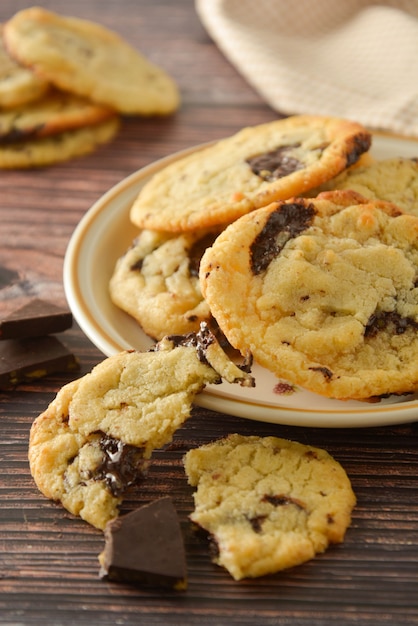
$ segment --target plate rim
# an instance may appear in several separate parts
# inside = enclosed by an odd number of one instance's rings
[[[165,166],[187,155],[201,150],[216,142],[206,142],[178,151],[154,161],[132,173],[115,184],[92,204],[75,227],[68,243],[64,257],[63,272],[64,291],[70,308],[80,328],[95,346],[106,356],[131,348],[126,342],[119,342],[99,325],[84,296],[79,274],[80,265],[79,261],[83,254],[83,245],[97,222],[112,212],[108,207],[122,194],[136,196],[142,181],[148,178]],[[264,404],[257,401],[219,396],[208,385],[204,391],[196,396],[194,403],[203,408],[261,422],[304,427],[335,428],[358,428],[389,425],[418,421],[418,399],[387,405],[349,408],[340,410],[314,409]],[[406,142],[413,145],[417,143],[415,139],[395,136],[385,133],[373,133],[373,138],[381,142]],[[125,313],[127,320],[131,318]],[[149,345],[153,343],[150,338]]]

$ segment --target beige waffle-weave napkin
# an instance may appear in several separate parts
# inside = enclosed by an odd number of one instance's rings
[[[288,115],[305,113],[337,116],[353,119],[373,129],[382,129],[408,135],[418,136],[418,0],[385,0],[367,2],[363,0],[196,0],[196,10],[209,34],[227,58],[275,110]]]

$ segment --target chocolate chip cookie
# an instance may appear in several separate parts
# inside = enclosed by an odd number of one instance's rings
[[[226,568],[235,580],[273,573],[302,563],[325,551],[329,544],[342,542],[351,520],[351,513],[356,501],[349,478],[340,464],[324,450],[275,437],[242,436],[235,434],[228,437],[189,451],[184,458],[185,470],[190,484],[197,488],[194,495],[195,509],[189,518],[209,533],[217,548],[214,562]]]
[[[168,333],[183,334],[198,330],[202,321],[209,321],[211,317],[210,310],[201,293],[199,278],[199,266],[201,257],[204,251],[216,238],[218,231],[197,231],[178,234],[179,235],[148,230],[143,230],[134,241],[132,246],[118,261],[110,281],[110,295],[113,303],[136,319],[146,333],[153,338],[158,340]]]
[[[108,521],[118,516],[119,508],[127,489],[143,480],[153,450],[162,447],[170,441],[174,433],[190,415],[193,399],[207,384],[227,381],[253,385],[253,378],[229,360],[210,331],[203,325],[200,331],[189,335],[163,339],[148,353],[124,352],[106,359],[83,377],[63,387],[49,406],[33,423],[30,434],[29,453],[30,470],[39,489],[47,497],[62,504],[67,510],[102,530]]]
[[[315,199],[298,198],[268,206],[243,217],[228,227],[202,257],[200,272],[202,292],[221,329],[234,347],[253,354],[255,361],[290,382],[327,397],[362,400],[383,395],[416,392],[418,388],[418,217],[403,213],[397,206],[377,200],[368,200],[351,191],[326,192]]]
[[[4,26],[4,38],[9,54],[23,66],[31,68],[37,75],[63,90],[86,97],[97,103],[105,105],[123,114],[138,114],[147,115],[172,113],[179,105],[179,94],[177,86],[164,70],[151,62],[114,32],[92,21],[58,14],[39,7],[31,7],[17,12]]]
[[[282,200],[303,193],[333,177],[357,161],[362,154],[368,151],[371,143],[371,134],[359,124],[346,120],[317,116],[294,116],[257,126],[245,128],[236,134],[180,159],[161,170],[143,187],[132,207],[130,215],[132,222],[141,228],[179,232],[229,223],[241,216],[274,200]]]

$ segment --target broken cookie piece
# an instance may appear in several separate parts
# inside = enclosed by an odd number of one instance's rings
[[[238,383],[242,386],[247,387],[255,387],[255,380],[251,374],[252,360],[252,356],[250,352],[246,351],[244,362],[239,366],[231,360],[221,346],[215,335],[206,322],[201,322],[199,332],[182,335],[171,335],[166,337],[156,345],[156,349],[170,349],[170,346],[177,346],[192,347],[196,350],[201,362],[211,366],[219,374],[221,378],[219,382],[223,379],[230,383]]]
[[[194,495],[195,509],[189,518],[208,532],[217,549],[215,563],[226,568],[235,580],[265,575],[300,564],[325,551],[329,544],[342,542],[351,520],[351,513],[356,501],[349,478],[341,465],[324,450],[275,437],[242,436],[235,434],[228,437],[189,451],[184,458],[185,470],[190,484],[197,488]]]
[[[171,498],[163,497],[151,503],[109,522],[105,528],[105,547],[99,558],[101,566],[100,577],[112,581],[145,584],[172,588],[178,590],[183,590],[187,588],[187,570],[184,546],[179,520]]]
[[[204,327],[193,339],[189,335],[183,346],[179,338],[163,340],[148,352],[126,351],[105,359],[83,377],[63,387],[49,406],[33,423],[30,434],[29,457],[31,472],[40,491],[47,497],[59,502],[69,511],[102,530],[108,521],[118,516],[119,507],[128,488],[142,480],[153,451],[169,443],[175,431],[189,418],[195,396],[209,383],[220,383],[223,378],[246,385],[253,381],[251,375],[229,362],[227,356],[223,362],[216,350],[216,338]],[[130,471],[125,471],[127,459]],[[213,353],[218,359],[214,364]]]

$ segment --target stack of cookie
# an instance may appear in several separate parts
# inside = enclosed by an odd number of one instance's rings
[[[341,173],[366,155],[371,143],[370,134],[361,126],[350,121],[317,116],[294,116],[258,126],[243,129],[235,135],[179,160],[160,171],[141,191],[131,210],[131,220],[141,231],[130,249],[118,263],[110,284],[110,292],[113,302],[136,319],[147,334],[158,340],[167,333],[193,332],[203,320],[214,325],[214,319],[207,301],[203,299],[198,275],[201,256],[228,224],[245,214],[273,201],[304,193]]]
[[[93,22],[59,15],[41,8],[35,7],[19,11],[2,27],[0,49],[0,168],[21,168],[47,165],[85,154],[113,138],[119,127],[120,115],[164,115],[173,112],[179,106],[179,94],[176,84],[163,70],[150,62],[115,33]]]
[[[190,517],[193,522],[207,531],[217,548],[212,561],[226,568],[235,580],[260,576],[300,564],[325,551],[330,544],[342,542],[351,520],[351,513],[356,501],[349,478],[341,465],[325,450],[276,437],[244,436],[233,434],[225,438],[189,451],[184,458],[184,465],[189,483],[196,488],[194,495],[195,508]]]
[[[146,332],[156,337],[200,322],[199,314],[215,321],[230,344],[243,354],[251,353],[256,361],[282,379],[322,395],[339,399],[376,400],[386,395],[414,393],[418,388],[418,366],[415,356],[418,350],[418,268],[417,162],[409,158],[375,163],[368,155],[371,137],[363,127],[345,120],[306,116],[296,116],[242,131],[236,135],[175,162],[157,173],[139,194],[131,209],[131,221],[142,230],[132,249],[118,262],[109,287],[113,302],[136,318]],[[210,235],[214,240],[198,263],[195,257],[196,239],[204,243]]]

